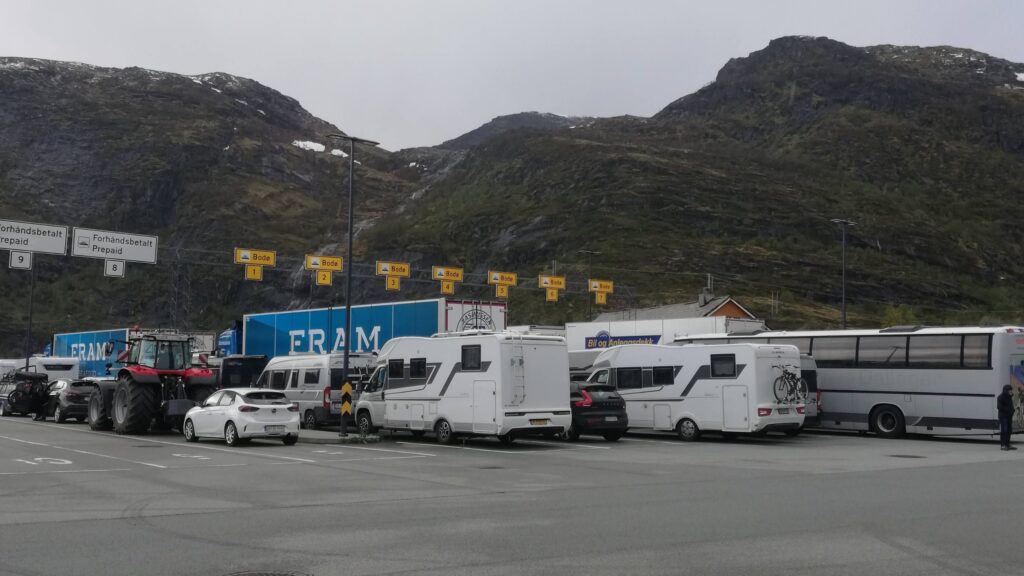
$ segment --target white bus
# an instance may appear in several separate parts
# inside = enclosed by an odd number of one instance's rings
[[[1024,327],[897,327],[873,330],[803,331],[770,331],[746,334],[690,336],[677,338],[675,344],[741,342],[780,343],[793,345],[816,360],[821,404],[821,428],[873,431],[883,437],[899,437],[908,432],[924,434],[992,434],[998,431],[996,398],[1005,384],[1011,384],[1017,409],[1012,432],[1024,432],[1024,415],[1021,411],[1021,396],[1024,391]]]
[[[625,401],[630,431],[641,429],[675,431],[682,440],[696,440],[704,430],[720,432],[727,436],[739,433],[762,433],[777,431],[792,435],[798,434],[803,424],[805,408],[802,398],[776,398],[774,383],[787,371],[799,379],[801,357],[793,346],[764,345],[671,346],[644,344],[627,344],[605,349],[595,360],[589,382],[612,385]]]

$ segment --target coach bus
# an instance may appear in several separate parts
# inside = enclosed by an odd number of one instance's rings
[[[1024,387],[1024,327],[999,327],[897,327],[873,330],[805,331],[766,331],[743,334],[722,334],[676,337],[674,344],[759,342],[792,344],[816,360],[822,412],[820,426],[824,428],[872,431],[883,437],[900,437],[907,433],[932,434],[992,434],[998,431],[996,398],[1005,384],[1012,384],[1016,411],[1012,432],[1024,432],[1024,414],[1020,408]]]

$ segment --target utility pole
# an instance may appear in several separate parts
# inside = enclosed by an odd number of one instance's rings
[[[351,307],[352,301],[352,273],[353,265],[352,260],[354,236],[354,189],[355,163],[354,144],[358,142],[372,146],[378,145],[380,143],[369,140],[341,134],[330,134],[330,138],[345,140],[349,143],[349,156],[348,217],[348,240],[347,255],[345,264],[346,278],[346,295],[345,336],[342,377],[343,387],[352,388],[349,376],[351,339],[352,331]],[[345,413],[343,397],[343,403],[340,427],[340,436],[347,436],[348,414]]]
[[[28,321],[26,337],[24,346],[25,358],[25,370],[29,370],[29,360],[31,356],[32,344],[33,311],[34,303],[34,291],[36,274],[34,266],[30,272],[31,277],[30,282]]]
[[[856,226],[856,223],[848,219],[832,219],[831,222],[840,225],[842,241],[842,289],[841,312],[841,326],[844,331],[847,327],[847,298],[846,294],[847,290],[846,271],[846,247],[847,227]]]
[[[601,255],[601,251],[594,251],[585,249],[581,249],[576,252],[587,255],[587,279],[588,287],[592,272],[592,257],[595,255]],[[586,312],[587,322],[592,321],[592,304],[589,291],[585,293],[587,298],[587,308]]]

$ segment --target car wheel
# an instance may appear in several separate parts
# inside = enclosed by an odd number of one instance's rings
[[[886,438],[899,438],[905,435],[905,421],[902,413],[898,408],[888,405],[884,405],[876,408],[872,411],[870,418],[871,428],[880,436]]]
[[[442,419],[436,424],[435,429],[436,438],[438,443],[447,445],[454,443],[455,434],[449,422]]]
[[[496,436],[501,444],[506,446],[510,445],[514,442],[515,438],[509,434],[504,434]]]
[[[683,418],[677,426],[680,440],[689,441],[696,441],[700,436],[700,430],[694,421],[688,418]]]
[[[304,414],[303,423],[303,427],[310,430],[315,430],[318,425],[315,413],[313,410],[307,410]]]
[[[238,435],[237,429],[233,422],[228,422],[225,427],[224,436],[226,444],[233,447],[241,444],[241,440]]]
[[[603,435],[605,440],[611,442],[616,442],[622,437],[622,433],[618,432],[612,433],[607,433]]]
[[[296,444],[298,440],[298,436],[294,435],[288,435],[282,438],[283,444],[287,446],[291,446]]]
[[[360,435],[365,436],[374,432],[370,415],[365,411],[360,413],[357,419],[357,428]]]
[[[194,442],[198,441],[198,437],[196,436],[193,423],[191,419],[185,421],[183,428],[183,433],[184,437],[187,442]]]
[[[62,409],[59,403],[55,407],[53,413],[53,418],[56,423],[64,423],[67,421],[67,417],[65,413]]]

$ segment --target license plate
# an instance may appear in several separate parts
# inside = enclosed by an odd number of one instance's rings
[[[789,409],[787,408],[779,408],[778,411],[779,414],[787,414],[789,413]]]
[[[545,425],[549,423],[549,419],[531,419],[530,422],[531,425]]]
[[[277,425],[272,425],[268,426],[265,426],[265,433],[284,433],[286,428],[285,426]]]
[[[605,419],[605,421],[612,422],[618,421],[618,420],[617,416],[606,416]]]

